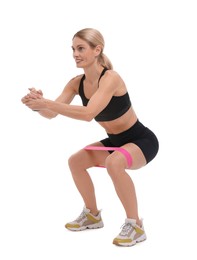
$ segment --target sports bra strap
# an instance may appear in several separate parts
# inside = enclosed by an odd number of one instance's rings
[[[104,68],[103,71],[102,71],[100,76],[98,80],[98,85],[101,78],[105,73],[108,69],[106,68]]]

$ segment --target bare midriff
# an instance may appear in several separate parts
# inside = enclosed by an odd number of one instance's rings
[[[132,107],[125,113],[125,114],[118,118],[114,120],[102,122],[98,122],[105,130],[107,133],[112,134],[118,134],[122,132],[127,130],[135,124],[137,120],[137,116],[136,116],[135,112]]]

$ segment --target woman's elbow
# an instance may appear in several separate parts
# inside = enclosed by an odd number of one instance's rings
[[[57,113],[53,113],[46,111],[48,112],[44,111],[40,111],[39,114],[44,117],[48,119],[52,119],[55,118],[58,114]]]
[[[86,113],[84,117],[84,120],[88,122],[90,122],[94,119],[94,115],[91,113]]]

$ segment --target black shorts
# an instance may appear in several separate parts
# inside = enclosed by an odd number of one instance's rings
[[[147,163],[149,163],[156,155],[159,149],[159,144],[158,140],[156,136],[149,128],[145,127],[138,119],[137,121],[132,127],[125,131],[121,133],[117,134],[107,134],[109,138],[106,138],[100,141],[105,147],[120,147],[128,143],[133,143],[137,145],[140,148],[144,155],[146,159]],[[108,151],[111,153],[114,151]]]

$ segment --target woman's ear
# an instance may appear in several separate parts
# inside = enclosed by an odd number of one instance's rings
[[[101,54],[102,50],[102,49],[101,45],[97,45],[95,48],[95,52],[96,56],[94,57],[97,57]]]

